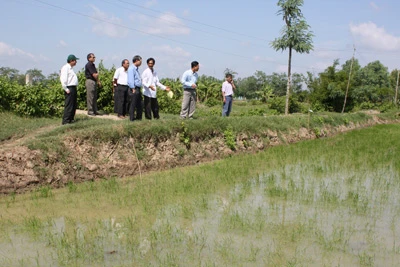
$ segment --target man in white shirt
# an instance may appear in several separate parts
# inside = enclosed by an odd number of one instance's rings
[[[147,61],[148,68],[142,72],[142,77],[143,93],[144,97],[145,115],[146,119],[152,120],[152,114],[155,119],[159,119],[159,107],[157,97],[157,87],[163,90],[170,91],[170,87],[164,85],[160,83],[159,79],[155,70],[154,69],[155,62],[154,58],[148,58]]]
[[[114,96],[115,106],[115,111],[117,114],[118,118],[124,119],[127,112],[128,92],[129,87],[128,86],[128,75],[129,61],[128,59],[124,59],[121,64],[122,66],[116,70],[113,79]]]
[[[233,82],[232,75],[228,73],[227,75],[226,73],[226,80],[222,85],[222,86],[223,106],[222,115],[223,117],[231,115],[230,114],[232,106],[233,94],[233,93],[236,88]]]
[[[62,67],[60,75],[60,79],[62,87],[65,93],[65,104],[64,113],[62,121],[62,124],[69,124],[74,122],[74,117],[76,112],[77,106],[77,90],[78,80],[77,76],[72,68],[76,65],[78,58],[74,55],[70,54],[67,58],[67,63]]]

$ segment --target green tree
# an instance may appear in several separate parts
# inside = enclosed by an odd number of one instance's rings
[[[237,75],[239,74],[235,71],[229,68],[226,68],[224,71],[224,79],[226,74],[231,74],[233,79],[234,77],[235,79],[236,74]]]
[[[45,79],[46,78],[45,75],[43,75],[41,70],[34,68],[35,69],[31,69],[27,70],[26,75],[29,75],[31,77],[33,84],[38,85],[36,84],[42,83]]]
[[[262,103],[267,103],[267,102],[270,98],[274,97],[273,89],[272,86],[266,83],[262,88],[262,89],[256,92],[259,99]]]
[[[383,65],[380,61],[375,61],[368,64],[364,67],[360,69],[359,74],[360,83],[356,89],[353,93],[353,96],[359,105],[364,102],[379,103],[388,102],[392,101],[393,93],[390,89],[390,80],[389,75],[388,68]]]
[[[25,84],[25,77],[24,75],[19,73],[19,70],[13,68],[5,67],[0,67],[0,76],[5,77],[12,81],[14,81],[21,85]]]
[[[282,36],[271,42],[271,46],[277,51],[280,50],[285,51],[287,48],[289,52],[288,61],[288,75],[286,95],[285,110],[286,116],[289,112],[289,102],[291,83],[291,71],[292,49],[299,53],[309,53],[313,48],[312,41],[313,33],[309,30],[310,26],[306,22],[300,8],[304,2],[303,0],[279,0],[277,4],[280,8],[277,15],[281,15],[286,24],[282,30]]]

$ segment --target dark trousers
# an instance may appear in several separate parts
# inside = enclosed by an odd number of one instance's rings
[[[64,124],[71,123],[74,119],[77,107],[77,87],[75,86],[67,86],[68,90],[69,88],[70,93],[68,94],[64,91],[65,99],[64,116],[63,114],[62,124]]]
[[[152,112],[153,114],[154,119],[159,119],[159,107],[157,98],[153,98],[145,96],[144,97],[145,116],[145,118],[151,120],[152,118]]]
[[[116,88],[115,97],[115,105],[116,113],[120,116],[125,116],[127,112],[127,108],[128,92],[129,87],[126,85],[120,85],[118,84]]]
[[[143,109],[142,104],[142,94],[140,90],[140,88],[136,88],[134,93],[133,94],[131,89],[128,90],[128,96],[130,101],[129,108],[130,121],[139,120],[143,119],[142,118]],[[135,110],[136,112],[136,117],[135,114]]]

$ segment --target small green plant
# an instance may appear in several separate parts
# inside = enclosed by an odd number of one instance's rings
[[[184,122],[181,123],[181,128],[180,141],[185,145],[187,149],[190,149],[190,136],[187,128]]]
[[[247,148],[250,146],[249,141],[245,139],[243,139],[242,142],[244,147]]]
[[[316,127],[313,129],[315,134],[317,138],[320,137],[321,137],[321,129],[317,127]]]
[[[67,184],[68,190],[70,193],[73,193],[77,191],[77,185],[71,181],[70,180]]]
[[[35,198],[39,197],[44,198],[49,198],[53,197],[53,194],[51,188],[48,186],[43,186],[39,188],[38,188],[34,195],[35,195]]]
[[[233,128],[232,126],[228,126],[226,130],[224,132],[224,137],[225,143],[231,150],[235,151],[236,149],[236,137],[234,133]]]

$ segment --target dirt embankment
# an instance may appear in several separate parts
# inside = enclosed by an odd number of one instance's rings
[[[37,150],[31,150],[24,146],[17,139],[15,147],[9,144],[0,149],[0,193],[23,192],[42,186],[48,185],[54,187],[60,187],[65,185],[69,182],[77,182],[100,179],[114,176],[119,177],[131,176],[150,171],[163,170],[175,167],[195,164],[223,158],[231,154],[260,151],[272,146],[329,136],[358,128],[367,127],[377,124],[390,123],[374,117],[373,119],[361,124],[351,124],[335,127],[327,126],[316,133],[314,131],[303,128],[287,133],[280,133],[266,129],[265,134],[252,136],[242,133],[236,134],[236,141],[235,150],[230,149],[221,135],[207,140],[191,141],[189,150],[180,140],[179,135],[166,140],[149,140],[139,143],[132,138],[124,138],[115,143],[104,143],[94,146],[87,141],[72,139],[64,139],[64,148],[67,156],[60,157],[56,152],[47,153]]]

